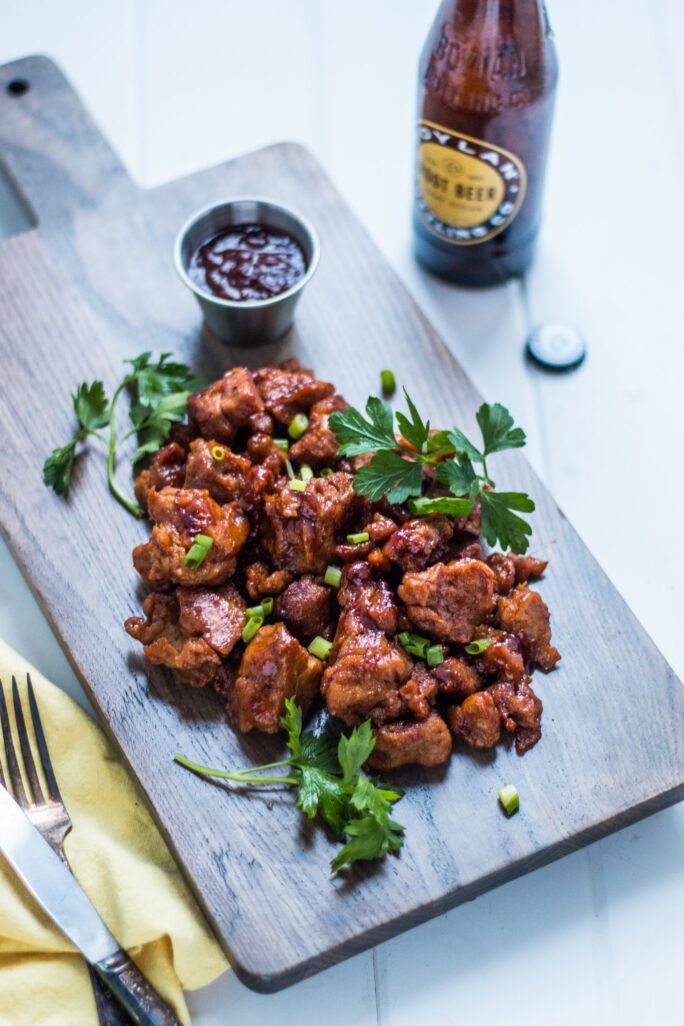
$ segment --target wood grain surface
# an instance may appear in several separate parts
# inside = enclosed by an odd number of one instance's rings
[[[503,749],[479,755],[457,750],[447,770],[404,770],[393,777],[408,789],[397,814],[408,830],[402,855],[331,880],[327,867],[334,847],[321,830],[305,831],[288,795],[276,792],[245,797],[202,782],[171,763],[177,750],[206,763],[235,766],[276,757],[277,741],[233,735],[216,695],[177,686],[162,672],[147,672],[121,621],[141,606],[129,551],[147,532],[105,494],[103,453],[93,452],[79,462],[69,504],[45,490],[40,469],[48,451],[69,438],[74,424],[68,395],[79,381],[101,377],[110,388],[119,376],[122,360],[145,349],[171,350],[208,374],[294,353],[358,404],[377,387],[379,367],[391,365],[435,424],[472,426],[479,396],[311,157],[297,145],[281,144],[151,191],[137,190],[56,67],[44,58],[31,58],[0,68],[0,159],[35,215],[36,227],[0,243],[0,356],[2,364],[0,521],[10,545],[95,706],[139,781],[150,807],[237,972],[247,985],[263,991],[278,989],[679,799],[684,795],[684,696],[680,683],[519,452],[501,457],[501,485],[527,489],[537,502],[533,550],[550,558],[550,569],[540,588],[552,611],[555,642],[564,656],[557,672],[534,680],[545,707],[543,740],[522,759]],[[265,194],[298,208],[317,225],[323,247],[320,268],[300,304],[294,331],[280,345],[259,350],[229,350],[203,330],[195,302],[174,275],[171,247],[179,225],[198,207],[235,194]],[[507,821],[497,807],[496,792],[503,783],[517,784],[522,812]],[[30,84],[22,96],[6,92],[6,84],[20,78]]]

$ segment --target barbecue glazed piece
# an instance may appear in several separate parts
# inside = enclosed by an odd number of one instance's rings
[[[142,644],[148,662],[168,667],[181,685],[210,686],[225,698],[230,721],[236,731],[278,732],[286,698],[293,697],[306,715],[318,699],[344,726],[371,722],[376,744],[368,766],[384,773],[405,765],[438,766],[449,760],[456,737],[456,751],[491,748],[507,738],[521,755],[541,737],[542,703],[532,688],[532,670],[551,671],[561,656],[551,643],[550,613],[540,594],[528,585],[543,575],[547,563],[533,556],[489,551],[480,535],[481,499],[468,516],[456,517],[440,511],[421,516],[407,505],[372,500],[354,491],[354,475],[369,463],[371,453],[341,459],[330,418],[348,407],[332,386],[290,360],[253,371],[238,366],[188,400],[188,424],[175,424],[168,439],[137,477],[136,494],[153,524],[150,540],[133,550],[134,565],[151,591],[144,603],[144,617],[129,617],[125,630]],[[432,469],[426,487],[437,498],[446,493]]]
[[[221,666],[221,657],[204,637],[189,635],[180,626],[178,601],[175,594],[166,594],[153,592],[144,600],[143,609],[146,619],[139,617],[129,617],[124,624],[129,635],[142,643],[145,657],[150,664],[165,666],[172,669],[177,680],[194,687],[201,687],[210,682]]]
[[[333,558],[338,533],[343,533],[360,501],[353,490],[353,480],[350,474],[339,472],[327,478],[313,478],[303,491],[293,491],[286,477],[278,482],[272,493],[264,496],[261,523],[261,544],[275,567],[298,573],[322,573]]]
[[[484,622],[494,607],[494,591],[495,575],[485,563],[471,559],[460,559],[447,564],[438,562],[424,571],[406,573],[398,590],[399,597],[406,604],[408,616],[415,627],[443,642],[462,643],[470,642],[478,625]]]
[[[152,490],[148,495],[148,513],[155,524],[150,541],[135,548],[133,552],[133,564],[147,584],[155,588],[161,588],[175,584],[188,585],[222,584],[232,577],[237,564],[237,555],[248,538],[249,521],[234,504],[220,505],[211,498],[206,490],[166,488],[159,492]],[[212,545],[201,566],[194,568],[185,562],[196,535],[211,537]]]
[[[369,768],[384,772],[409,764],[413,764],[427,767],[442,764],[449,760],[452,748],[452,739],[449,729],[441,716],[437,713],[433,713],[421,721],[399,721],[387,724],[375,730],[376,745],[369,760]]]
[[[318,691],[323,668],[321,661],[312,656],[288,631],[283,623],[263,627],[245,648],[234,685],[229,694],[228,711],[236,729],[245,732],[255,728],[268,733],[278,732],[280,719],[285,710],[285,698],[294,698],[302,709],[303,715],[307,714]]]

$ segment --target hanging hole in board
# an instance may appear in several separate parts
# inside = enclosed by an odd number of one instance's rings
[[[29,91],[30,85],[28,81],[23,79],[13,79],[6,86],[6,90],[11,96],[18,97],[23,95]]]

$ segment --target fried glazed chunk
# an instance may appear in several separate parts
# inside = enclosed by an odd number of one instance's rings
[[[243,732],[255,729],[268,733],[275,733],[280,729],[279,721],[285,710],[285,698],[294,698],[306,716],[317,693],[323,668],[322,662],[311,655],[289,632],[283,623],[263,626],[245,649],[234,684],[228,694],[228,713],[235,728]]]
[[[343,412],[348,405],[345,399],[339,395],[332,395],[314,404],[310,412],[308,428],[302,437],[291,446],[290,453],[290,458],[296,461],[307,463],[314,467],[324,467],[332,464],[336,461],[339,444],[336,436],[329,425],[329,416],[335,412]]]
[[[408,617],[418,629],[444,642],[467,643],[472,639],[475,630],[494,608],[494,575],[491,569],[479,560],[464,559],[451,562],[447,564],[437,563],[423,571],[405,573],[397,594],[406,605]]]
[[[293,491],[286,480],[277,483],[274,492],[264,495],[260,532],[261,542],[275,567],[297,573],[323,573],[335,550],[335,535],[344,528],[358,504],[352,485],[352,476],[343,472],[337,472],[327,478],[315,478],[308,482],[305,491]]]
[[[495,574],[496,580],[496,589],[499,594],[506,594],[518,583],[523,583],[541,577],[548,564],[544,561],[532,556],[509,554],[494,552],[487,556],[485,561]]]
[[[338,598],[343,608],[335,636],[334,644],[322,682],[322,690],[329,712],[351,726],[370,718],[376,724],[396,719],[406,712],[406,704],[399,691],[411,675],[413,661],[396,642],[388,637],[386,631],[395,632],[397,625],[397,613],[391,591],[384,580],[373,581],[371,570],[367,563],[357,563],[348,568]]]
[[[481,672],[487,675],[496,675],[497,682],[504,681],[514,683],[523,678],[525,674],[524,660],[521,652],[520,643],[515,636],[500,630],[490,629],[485,634],[492,644],[478,657],[477,665]]]
[[[309,412],[313,406],[334,393],[334,387],[331,383],[320,381],[314,378],[311,372],[296,365],[296,369],[291,364],[278,367],[268,366],[255,371],[254,380],[265,409],[280,423],[289,424],[297,412]]]
[[[184,483],[186,453],[180,445],[173,441],[159,449],[155,455],[150,465],[139,473],[135,480],[134,490],[137,501],[143,508],[147,508],[148,495],[152,489],[160,490],[167,486],[180,487]]]
[[[351,726],[370,718],[375,723],[383,723],[396,718],[405,712],[406,706],[399,691],[411,673],[411,661],[399,645],[377,630],[363,629],[351,630],[343,615],[336,636],[336,654],[325,671],[322,688],[329,712]]]
[[[223,443],[230,444],[239,428],[248,424],[249,418],[264,411],[264,406],[250,371],[243,367],[236,367],[219,379],[188,399],[188,415],[203,437]]]
[[[155,524],[149,541],[136,547],[133,551],[134,567],[152,588],[162,588],[171,584],[192,585],[223,584],[235,572],[237,556],[249,534],[249,522],[235,504],[220,506],[211,498],[206,490],[194,489],[179,489],[167,487],[159,491],[153,490],[148,496],[148,512]],[[195,569],[185,565],[184,560],[197,534],[212,536],[213,543],[201,565]]]
[[[215,501],[222,503],[235,501],[245,489],[247,476],[252,467],[251,461],[232,452],[229,447],[212,439],[197,438],[190,443],[186,466],[184,488],[206,489]]]
[[[199,438],[191,442],[186,467],[185,488],[205,488],[214,500],[221,503],[236,501],[243,510],[252,510],[258,505],[260,495],[273,487],[275,479],[280,472],[281,463],[279,457],[256,466],[247,457],[234,453],[226,446]],[[274,449],[271,436],[262,435]]]
[[[461,705],[449,707],[447,711],[448,722],[455,735],[471,747],[479,749],[493,748],[499,740],[501,731],[500,724],[500,715],[492,695],[485,691],[481,691],[468,697]]]
[[[561,657],[557,649],[550,645],[551,639],[550,616],[548,608],[538,592],[531,591],[524,585],[520,585],[508,595],[500,597],[497,603],[499,621],[502,628],[517,637],[529,661],[537,665],[546,672],[552,670]]]
[[[459,702],[478,691],[483,682],[475,667],[462,658],[450,656],[445,659],[443,663],[431,669],[430,674],[432,678],[436,683],[440,694]]]
[[[332,598],[330,589],[316,582],[312,576],[307,575],[289,584],[277,601],[276,608],[277,614],[285,623],[290,631],[297,637],[309,640],[318,635],[328,637],[332,634]]]
[[[228,655],[240,639],[245,620],[246,603],[234,586],[228,585],[222,588],[197,588],[179,587],[176,592],[179,609],[179,624],[186,635],[202,637],[214,650],[224,657]]]
[[[409,520],[393,532],[383,548],[383,554],[405,571],[419,571],[443,558],[447,551],[448,544],[453,534],[453,525],[446,516],[432,515]]]
[[[144,656],[149,664],[169,667],[179,682],[195,687],[207,685],[221,666],[221,657],[204,637],[188,636],[183,630],[179,622],[179,606],[175,595],[153,592],[146,597],[142,608],[146,618],[130,617],[125,622],[125,629],[130,636],[142,643]]]
[[[521,755],[535,745],[541,737],[541,719],[543,708],[542,703],[531,687],[530,677],[524,677],[514,685],[508,682],[496,683],[487,689],[495,704],[500,717],[502,727],[507,731],[515,733],[515,745],[517,753]]]
[[[438,713],[433,712],[425,719],[418,722],[402,721],[374,727],[375,747],[368,761],[368,766],[373,770],[384,772],[406,765],[418,765],[427,767],[443,764],[449,760],[452,749],[452,736],[445,722]]]
[[[485,557],[485,562],[493,572],[495,577],[495,588],[498,594],[507,594],[514,586],[516,582],[515,564],[511,557],[499,552],[494,552]]]
[[[549,562],[530,555],[512,555],[513,562],[515,567],[516,583],[522,583],[540,578],[545,571]]]
[[[264,596],[273,596],[278,595],[291,583],[293,575],[288,571],[282,570],[274,570],[265,563],[258,561],[248,565],[246,571],[246,589],[250,598],[257,602]]]
[[[400,695],[410,712],[418,719],[426,719],[430,714],[431,708],[435,703],[439,690],[439,684],[435,677],[422,663],[415,663],[410,679],[400,688]]]

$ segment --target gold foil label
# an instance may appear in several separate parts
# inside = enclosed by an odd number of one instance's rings
[[[472,245],[486,241],[504,230],[519,212],[526,190],[526,173],[522,161],[512,153],[485,141],[461,134],[426,120],[420,120],[418,129],[417,203],[425,226],[445,241],[459,245]]]

